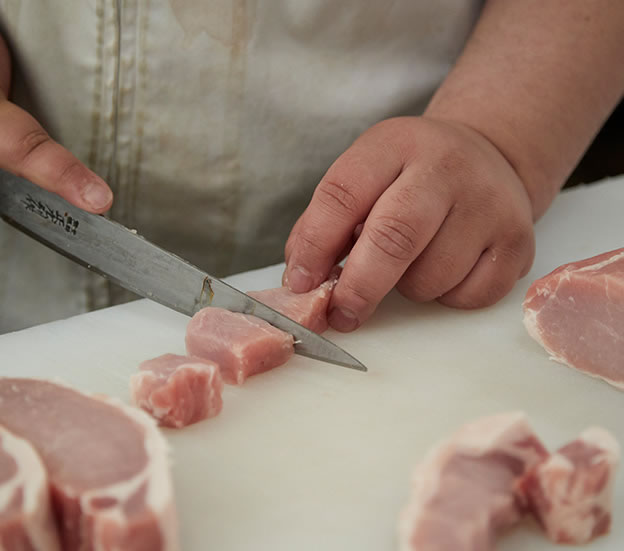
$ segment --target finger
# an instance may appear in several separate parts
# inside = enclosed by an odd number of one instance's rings
[[[439,302],[448,306],[459,308],[468,309],[485,307],[494,304],[509,292],[526,268],[526,266],[531,264],[535,253],[535,245],[533,233],[522,233],[499,244],[491,246],[484,251],[472,270],[462,282],[439,298]]]
[[[284,248],[284,254],[285,262],[286,266],[282,275],[281,281],[282,285],[288,287],[287,266],[292,253],[292,251],[296,238],[297,233],[302,220],[302,216],[300,216],[292,228]]]
[[[5,99],[8,97],[11,80],[11,57],[6,43],[0,34],[0,99]]]
[[[345,245],[342,250],[338,255],[335,262],[337,264],[343,261],[348,255],[352,249],[359,238],[363,230],[364,224],[360,222],[355,228],[350,239]]]
[[[395,285],[407,268],[424,249],[439,229],[449,210],[449,197],[442,186],[415,184],[420,175],[408,168],[394,183],[377,202],[366,221],[361,235],[348,258],[331,300],[329,321],[331,326],[340,331],[350,331],[356,328],[371,315],[380,301]]]
[[[337,265],[347,256],[362,232],[363,224],[358,224],[355,229],[352,237],[347,244],[339,254],[337,258],[334,266],[328,275],[327,279],[337,278],[342,269]],[[291,244],[295,237],[294,235],[297,230],[297,222],[294,226],[286,246],[286,251],[285,255],[288,255],[289,241]],[[283,286],[288,286],[287,270],[284,270],[281,281]]]
[[[287,277],[290,288],[296,292],[305,292],[317,286],[326,279],[328,273],[351,238],[357,225],[363,222],[374,203],[401,172],[403,165],[402,152],[392,147],[384,125],[378,125],[362,135],[330,168],[317,187],[310,203],[303,215],[292,244],[287,267]]]
[[[302,216],[300,216],[292,228],[286,243],[284,251],[285,262],[287,265],[291,256],[296,237],[302,222]]]
[[[113,197],[112,192],[105,182],[81,163],[68,151],[52,139],[32,116],[17,106],[4,100],[0,105],[0,167],[19,176],[23,177],[45,189],[58,194],[71,203],[90,212],[99,213],[106,211],[111,206]]]
[[[490,238],[488,224],[477,225],[471,224],[471,210],[462,208],[455,205],[450,211],[436,235],[423,251],[407,269],[397,284],[397,289],[406,297],[416,302],[425,302],[439,297],[456,286],[467,277],[479,259]]]

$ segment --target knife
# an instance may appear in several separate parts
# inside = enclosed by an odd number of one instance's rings
[[[189,316],[206,306],[220,307],[235,312],[251,314],[292,335],[295,340],[295,354],[366,372],[366,367],[352,356],[331,342],[224,282],[146,240],[134,231],[104,217],[86,212],[24,179],[0,169],[0,216],[10,224],[63,255],[137,294],[155,301]]]

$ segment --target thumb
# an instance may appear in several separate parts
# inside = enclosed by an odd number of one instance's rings
[[[113,198],[112,191],[102,179],[86,167],[72,154],[59,144],[55,142],[32,116],[16,105],[6,100],[0,100],[0,164],[1,168],[31,181],[35,184],[62,197],[75,206],[94,213],[102,213],[110,208]]]

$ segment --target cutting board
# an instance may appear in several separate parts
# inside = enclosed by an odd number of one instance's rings
[[[522,324],[521,302],[531,281],[561,264],[622,246],[622,205],[624,201],[624,177],[561,193],[548,213],[537,225],[538,254],[531,272],[502,302],[481,311],[457,311],[434,304],[412,304],[397,294],[390,294],[370,321],[352,335],[328,332],[327,336],[366,364],[370,372],[362,373],[295,356],[286,366],[250,379],[241,388],[226,387],[222,415],[179,431],[164,430],[172,449],[174,482],[181,523],[181,535],[184,551],[336,550],[378,551],[395,549],[395,520],[406,499],[411,468],[431,446],[468,420],[506,410],[526,410],[538,434],[553,448],[573,438],[585,427],[595,424],[605,426],[624,444],[624,393],[549,360],[544,351],[528,336]],[[166,352],[183,353],[186,317],[143,299],[137,302],[60,321],[0,337],[1,374],[54,379],[87,391],[105,393],[129,401],[128,380],[140,361]],[[546,541],[529,521],[502,539],[498,548],[503,551],[559,549]],[[624,544],[624,476],[619,475],[616,490],[615,527],[610,535],[593,543],[590,550],[619,551]],[[282,265],[230,277],[229,281],[243,290],[279,286]]]

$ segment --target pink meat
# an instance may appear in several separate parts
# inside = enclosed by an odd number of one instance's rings
[[[0,382],[0,423],[12,432],[29,441],[39,454],[48,472],[54,507],[58,517],[62,549],[68,551],[122,550],[127,551],[173,551],[178,549],[173,495],[165,441],[151,418],[141,411],[107,399],[94,398],[71,389],[42,380],[2,378]]]
[[[593,376],[599,377],[624,390],[624,302],[624,249],[619,249],[581,261],[563,265],[544,277],[534,282],[529,289],[523,304],[525,325],[530,335],[542,345],[553,359]]]
[[[130,384],[133,401],[159,421],[161,425],[176,428],[180,428],[207,418],[215,416],[221,411],[223,382],[217,365],[205,360],[194,359],[174,354],[166,354],[143,362],[139,366],[139,372],[131,377]]]
[[[619,445],[605,429],[591,428],[582,433],[580,437],[562,448],[534,467],[527,473],[518,486],[518,491],[528,503],[528,507],[544,528],[549,538],[558,543],[582,544],[608,532],[611,524],[612,499],[615,474],[619,457]]]
[[[48,477],[41,460],[31,445],[26,441],[17,437],[0,426],[0,549],[13,551],[61,551],[56,525],[54,520],[48,488]]]
[[[333,277],[322,284],[317,288],[305,293],[298,294],[294,293],[284,286],[279,288],[248,292],[249,295],[307,328],[319,334],[323,332],[328,328],[327,311],[333,289],[336,285],[337,279]]]
[[[285,363],[294,354],[294,340],[292,336],[272,326],[265,321],[250,315],[235,313],[219,308],[207,307],[195,314],[188,325],[186,335],[187,355],[216,362],[219,366],[223,379],[230,384],[242,384],[249,376],[266,371]]]
[[[514,486],[524,473],[546,456],[547,452],[529,426],[523,413],[507,413],[481,419],[466,425],[448,439],[434,448],[416,468],[413,477],[410,500],[402,512],[399,523],[399,548],[403,551],[487,551],[493,549],[496,536],[519,520],[522,514],[514,494]]]

